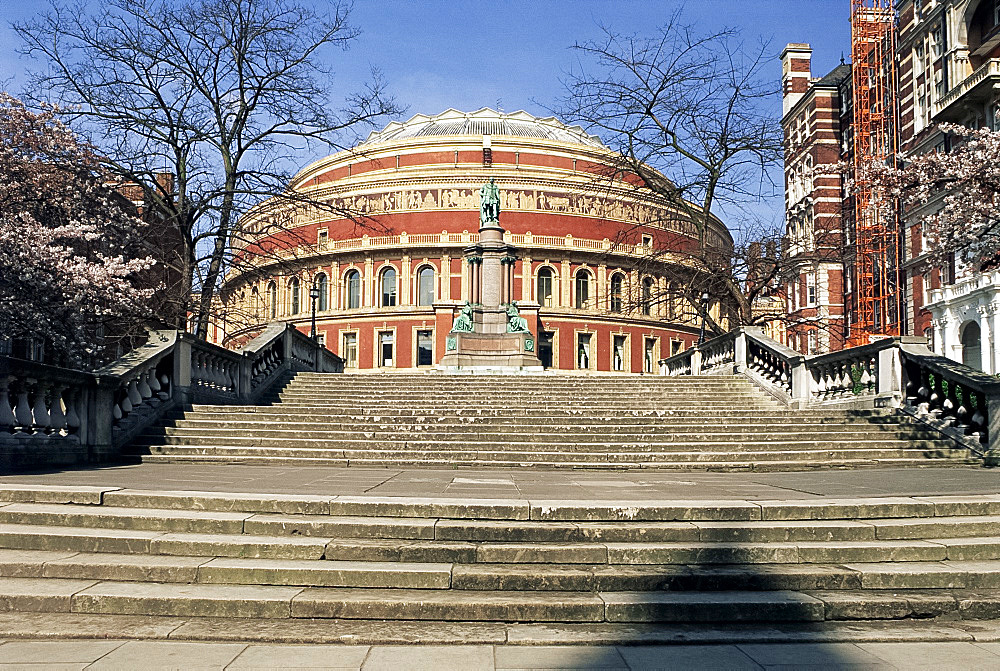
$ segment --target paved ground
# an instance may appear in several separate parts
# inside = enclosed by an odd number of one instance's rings
[[[0,644],[0,669],[257,669],[348,669],[406,671],[454,669],[464,671],[515,669],[785,669],[935,669],[1000,669],[1000,643],[873,643],[781,644],[572,647],[428,646],[254,645],[225,643],[89,640],[45,641],[14,640]]]
[[[55,485],[90,485],[142,489],[303,494],[518,499],[640,501],[644,500],[739,499],[761,500],[1000,493],[1000,470],[971,467],[911,469],[874,469],[772,473],[729,473],[499,469],[489,470],[369,469],[363,468],[254,466],[218,464],[138,464],[0,476],[0,483],[29,483]]]

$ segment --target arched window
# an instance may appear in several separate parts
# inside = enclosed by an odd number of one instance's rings
[[[575,278],[575,308],[582,309],[588,306],[589,297],[590,273],[582,269],[577,271]]]
[[[424,266],[418,271],[417,282],[417,305],[422,306],[429,306],[433,304],[435,298],[434,281],[434,271],[432,267],[428,266]]]
[[[553,297],[553,271],[549,268],[545,267],[538,270],[537,283],[537,293],[536,297],[539,304],[544,307],[550,307],[554,304]]]
[[[274,281],[268,283],[266,292],[267,297],[266,312],[267,318],[273,320],[277,318],[278,309],[277,292],[277,288]]]
[[[380,305],[383,307],[391,307],[397,305],[397,275],[395,270],[391,267],[386,269],[382,272],[380,281],[381,295],[381,300]]]
[[[288,287],[289,315],[297,315],[300,311],[300,286],[298,278],[293,278],[288,281]]]
[[[250,309],[251,313],[255,319],[260,317],[263,312],[261,303],[260,294],[258,289],[255,285],[251,291],[251,298]]]
[[[328,292],[329,285],[327,275],[323,273],[319,273],[314,280],[314,284],[318,292],[318,298],[316,302],[316,309],[319,311],[327,311],[329,306],[328,298],[329,290]]]
[[[345,287],[344,300],[346,309],[356,309],[361,307],[361,282],[360,273],[356,270],[350,270],[345,276]]]
[[[653,279],[646,277],[642,283],[642,294],[641,298],[642,312],[645,315],[651,315],[652,309]]]
[[[976,370],[982,370],[981,341],[981,330],[979,324],[974,321],[970,321],[963,327],[960,338],[962,349],[962,363]]]
[[[623,289],[623,275],[616,273],[611,277],[610,308],[611,312],[619,313],[623,311],[623,301],[622,297]]]

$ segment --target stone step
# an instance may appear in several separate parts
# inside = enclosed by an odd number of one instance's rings
[[[530,591],[728,591],[907,589],[1000,589],[1000,561],[959,561],[894,563],[710,565],[658,565],[636,566],[572,564],[455,564],[449,563],[225,558],[13,550],[0,550],[0,577],[145,582],[333,587]]]
[[[315,515],[422,518],[484,522],[507,520],[550,522],[613,522],[617,523],[697,521],[722,522],[913,519],[924,522],[941,517],[959,518],[1000,516],[1000,495],[944,495],[855,498],[818,497],[783,500],[683,500],[617,499],[551,500],[535,498],[421,497],[364,495],[356,496],[181,490],[134,489],[80,485],[48,485],[25,482],[0,482],[0,503],[85,504],[94,511],[102,507],[288,514]]]
[[[433,589],[448,589],[451,585],[452,564],[388,562],[353,562],[302,559],[298,560],[229,558],[198,556],[135,555],[14,550],[0,550],[0,576],[141,582],[332,587]]]
[[[423,454],[438,452],[469,452],[474,453],[501,452],[520,453],[526,455],[554,453],[601,453],[607,456],[609,448],[619,453],[657,451],[661,452],[718,451],[736,452],[761,450],[814,452],[819,451],[865,449],[937,450],[945,446],[949,449],[957,449],[950,439],[926,440],[905,439],[892,434],[877,433],[854,441],[841,440],[834,438],[825,440],[786,435],[783,440],[767,439],[755,435],[751,440],[737,440],[707,435],[685,441],[672,436],[657,436],[653,439],[632,441],[619,438],[569,435],[562,441],[535,441],[531,435],[508,433],[484,433],[474,440],[469,436],[445,434],[439,438],[419,432],[384,432],[388,435],[368,437],[364,431],[347,440],[300,437],[291,432],[283,437],[259,436],[252,432],[221,437],[194,430],[181,430],[164,435],[151,434],[163,445],[215,446],[220,442],[228,446],[265,447],[276,449],[335,449],[340,452],[363,451],[407,451]]]
[[[430,516],[296,515],[103,505],[12,503],[0,506],[0,525],[17,524],[214,534],[270,536],[314,536],[326,538],[362,538],[521,542],[719,541],[730,542],[884,540],[921,539],[943,537],[986,537],[1000,528],[1000,515],[977,515],[855,520],[800,520],[636,522],[622,523],[561,521],[450,519]],[[327,513],[337,501],[327,502]]]
[[[143,462],[158,463],[232,464],[263,466],[304,467],[312,466],[335,467],[382,468],[391,469],[413,467],[439,469],[507,469],[513,466],[530,469],[551,470],[569,469],[603,471],[646,469],[683,472],[757,472],[764,473],[813,470],[878,468],[930,468],[981,465],[981,458],[928,459],[923,457],[829,461],[825,459],[807,460],[775,460],[755,463],[751,461],[711,462],[643,461],[627,462],[541,461],[520,462],[475,460],[463,461],[453,459],[439,460],[415,459],[411,460],[339,459],[207,454],[199,455],[165,453],[135,453]]]
[[[226,438],[223,446],[217,437],[191,434],[184,436],[158,436],[133,444],[137,448],[143,444],[156,453],[245,454],[336,459],[442,459],[500,461],[602,461],[607,463],[674,460],[697,462],[733,459],[754,459],[766,461],[824,456],[832,460],[845,459],[903,458],[920,454],[927,458],[969,458],[968,448],[958,448],[950,441],[869,440],[846,444],[839,441],[786,442],[768,441],[634,442],[605,441],[598,443],[531,443],[497,440],[438,442],[420,439],[332,441],[285,438]]]
[[[469,425],[444,428],[430,424],[402,427],[391,425],[354,429],[346,429],[340,425],[328,429],[311,425],[289,426],[285,424],[258,423],[239,427],[217,427],[208,422],[194,423],[183,422],[178,426],[168,426],[146,431],[144,437],[198,437],[226,438],[236,435],[250,435],[259,439],[297,439],[341,442],[345,445],[360,438],[395,442],[417,438],[424,441],[454,441],[489,442],[505,435],[530,436],[532,443],[571,443],[575,441],[593,441],[597,436],[613,444],[678,442],[682,443],[731,441],[737,444],[745,442],[788,441],[789,432],[767,430],[751,431],[736,429],[706,428],[701,431],[661,431],[653,428],[637,431],[620,427],[596,428],[583,432],[577,427],[541,427],[531,430],[514,426],[499,428]],[[809,441],[850,443],[874,440],[942,441],[941,436],[928,430],[870,431],[854,426],[845,430],[795,431],[796,442]]]
[[[673,418],[703,421],[712,418],[736,419],[744,421],[777,419],[787,421],[809,420],[842,422],[858,420],[899,423],[908,419],[879,410],[859,411],[768,409],[748,411],[740,408],[725,410],[704,411],[696,409],[674,410],[667,408],[614,410],[615,415],[608,417],[607,421],[619,418],[647,418],[654,419]],[[341,417],[332,409],[317,405],[283,403],[269,406],[228,406],[196,404],[187,408],[188,412],[222,417],[228,415],[247,415]],[[583,413],[584,409],[557,405],[550,408],[534,405],[519,409],[470,406],[449,408],[446,415],[455,417],[468,416],[497,417],[536,417],[540,419],[554,419],[562,417],[584,418],[592,422],[599,418]],[[434,415],[435,409],[393,406],[376,408],[358,407],[352,409],[348,416],[366,418],[373,415],[381,417]]]
[[[232,585],[89,581],[49,578],[0,578],[0,601],[9,611],[276,619],[285,618],[497,622],[807,622],[940,617],[979,619],[1000,615],[1000,590],[804,590],[681,592],[604,591],[596,592],[544,592],[411,589],[308,588],[262,585]]]
[[[869,450],[837,451],[816,449],[779,452],[770,451],[722,452],[715,453],[697,452],[564,453],[445,452],[425,453],[418,451],[341,451],[316,448],[283,448],[171,445],[163,446],[154,444],[144,448],[136,446],[131,453],[151,456],[204,457],[233,460],[256,459],[279,459],[293,463],[305,460],[349,462],[354,465],[421,464],[438,464],[446,466],[481,465],[485,466],[542,465],[557,467],[629,467],[634,464],[657,468],[669,468],[687,465],[709,468],[721,465],[763,469],[771,465],[799,463],[833,467],[842,464],[884,463],[919,461],[929,466],[937,463],[952,464],[974,464],[978,461],[963,450],[929,452],[925,450]]]
[[[190,412],[173,416],[164,421],[163,427],[178,428],[202,428],[218,430],[260,429],[346,431],[381,429],[399,429],[455,431],[469,429],[485,429],[496,430],[517,428],[533,434],[541,434],[552,431],[555,418],[545,421],[506,417],[433,418],[421,417],[410,420],[401,419],[390,421],[378,417],[368,416],[352,420],[339,416],[330,429],[322,428],[333,422],[327,421],[308,421],[286,417],[282,419],[256,413],[219,419],[204,418],[202,413]],[[622,418],[611,421],[597,422],[592,419],[578,418],[573,423],[563,420],[559,429],[601,433],[656,432],[673,434],[694,433],[745,433],[750,434],[765,431],[787,434],[792,431],[810,431],[840,434],[859,431],[870,432],[902,431],[940,435],[924,425],[914,422],[883,423],[776,421],[738,426],[729,424],[710,425],[697,421],[665,421],[661,418]]]
[[[981,561],[1000,559],[1000,538],[990,536],[888,540],[692,542],[505,542],[387,538],[339,538],[307,536],[201,534],[141,530],[19,524],[0,524],[0,548],[12,550],[248,558],[402,562],[517,564],[618,564],[622,565],[757,564],[806,564],[895,562]]]
[[[998,630],[995,621],[953,619],[857,620],[814,622],[723,623],[720,627],[702,623],[521,623],[397,621],[390,627],[380,620],[335,620],[227,618],[66,613],[0,612],[0,639],[33,639],[41,636],[54,639],[105,639],[110,631],[119,639],[144,640],[172,640],[202,643],[208,641],[263,644],[345,644],[359,647],[369,645],[512,645],[533,654],[529,646],[604,645],[646,646],[687,644],[692,645],[771,644],[887,643],[933,642],[938,649],[956,643],[964,651],[971,642],[995,642]],[[655,656],[661,651],[647,648]]]

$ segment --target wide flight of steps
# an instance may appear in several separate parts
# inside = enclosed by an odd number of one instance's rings
[[[353,636],[366,625],[369,640],[394,641],[414,623],[491,623],[496,629],[426,631],[422,642],[474,632],[520,643],[552,641],[553,631],[592,640],[629,641],[662,627],[694,624],[813,627],[847,623],[858,626],[840,633],[848,639],[882,621],[966,623],[1000,618],[1000,496],[907,497],[857,500],[595,502],[586,501],[464,500],[180,492],[0,484],[0,638],[36,626],[59,636],[59,627],[85,627],[90,616],[151,617],[137,631],[122,619],[107,636],[155,636],[184,624],[177,637],[302,639]],[[208,624],[206,618],[237,618],[248,623]],[[293,633],[295,625],[314,627]]]
[[[447,467],[639,468],[762,471],[883,466],[922,466],[976,463],[968,451],[922,425],[882,411],[790,410],[782,407],[743,377],[575,376],[570,375],[496,376],[417,374],[332,374],[300,373],[262,407],[198,405],[170,416],[165,423],[142,434],[129,449],[145,461],[393,467],[410,466]]]

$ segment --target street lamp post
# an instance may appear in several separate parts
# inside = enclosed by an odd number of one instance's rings
[[[320,291],[314,279],[309,292],[311,300],[311,338],[315,341],[317,340],[316,323],[316,317],[317,301],[320,296]]]
[[[710,297],[708,291],[702,293],[701,300],[702,306],[702,318],[698,343],[699,348],[704,343],[705,337],[705,329],[708,306],[708,302]]]

